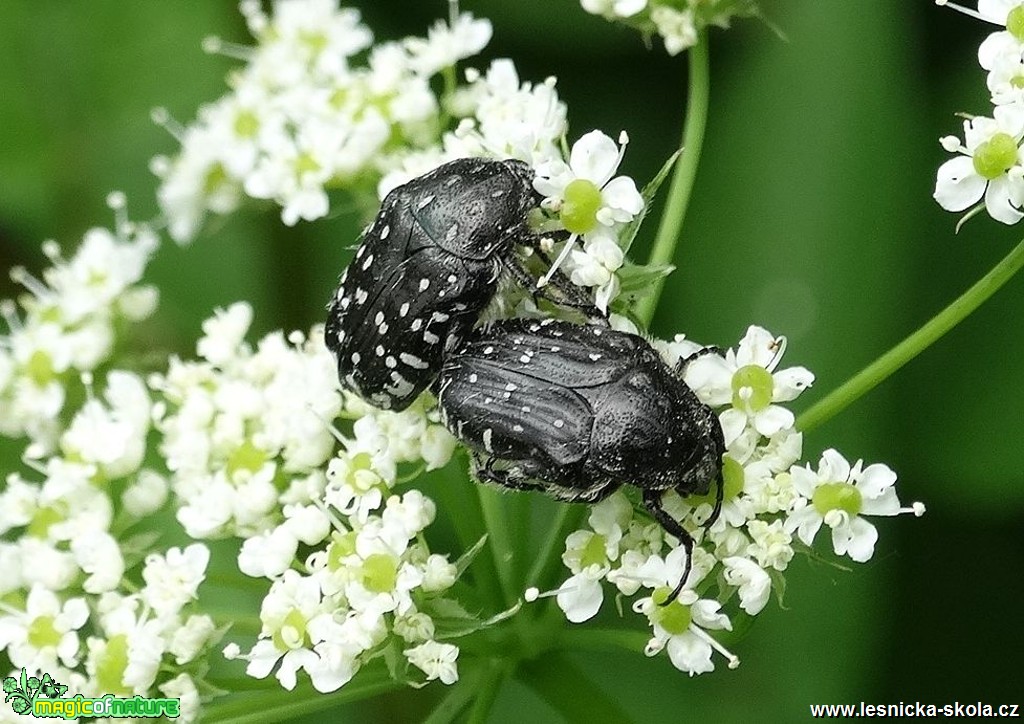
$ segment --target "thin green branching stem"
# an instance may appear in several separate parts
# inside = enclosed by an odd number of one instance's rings
[[[663,214],[661,218],[648,263],[652,265],[665,265],[673,261],[683,222],[689,203],[701,152],[708,114],[710,82],[708,39],[706,33],[702,33],[697,42],[689,51],[689,82],[686,112],[681,144],[682,150],[676,165]],[[649,294],[640,300],[637,309],[637,317],[645,326],[650,324],[656,310],[664,282],[663,276],[655,281]]]
[[[634,653],[642,652],[650,639],[649,634],[641,631],[633,631],[617,629],[593,629],[578,627],[572,627],[563,630],[557,639],[557,644],[560,649],[568,649],[584,651],[598,651],[625,650]]]
[[[866,367],[799,416],[796,424],[798,429],[804,432],[810,431],[828,420],[879,384],[939,339],[974,311],[1000,288],[1024,266],[1024,239],[982,278],[948,306],[916,331]]]

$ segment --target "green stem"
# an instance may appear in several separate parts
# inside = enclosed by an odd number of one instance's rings
[[[546,580],[560,559],[559,550],[564,544],[566,533],[569,528],[577,526],[580,518],[586,510],[585,506],[563,503],[558,505],[556,513],[550,524],[547,535],[535,560],[526,578],[526,587],[542,586],[546,584]]]
[[[392,680],[384,672],[376,675],[364,677],[362,681],[357,680],[350,682],[336,692],[322,695],[306,684],[293,691],[282,689],[236,695],[205,708],[202,721],[216,724],[241,724],[257,719],[261,722],[274,722],[292,719],[302,715],[331,709],[342,703],[358,701],[400,688],[401,684]]]
[[[469,669],[456,683],[451,686],[444,697],[425,720],[422,724],[447,724],[456,718],[476,695],[480,665]]]
[[[709,55],[707,34],[702,34],[697,43],[689,51],[689,81],[686,114],[682,138],[682,151],[676,165],[665,209],[660,222],[648,263],[652,265],[664,265],[672,262],[691,194],[701,151],[707,118],[709,102]],[[637,316],[645,325],[649,325],[654,315],[664,283],[664,277],[654,281],[652,291],[640,301],[637,308]]]
[[[804,432],[810,431],[831,418],[891,375],[935,342],[975,310],[1024,266],[1024,239],[983,277],[942,311],[908,337],[877,359],[814,405],[797,419],[797,428]]]
[[[642,654],[651,636],[640,631],[635,631],[615,629],[593,629],[578,627],[570,627],[562,631],[557,637],[557,645],[560,650],[569,649],[584,651],[597,651],[624,650]]]
[[[503,594],[505,606],[511,606],[519,597],[514,573],[515,565],[516,548],[509,534],[509,527],[501,498],[503,494],[488,485],[477,485],[477,492],[488,534],[488,542]]]
[[[467,724],[484,724],[496,698],[502,684],[508,677],[514,668],[514,663],[507,660],[493,660],[488,663],[488,668],[483,675],[483,679],[476,692],[476,697],[467,717]]]

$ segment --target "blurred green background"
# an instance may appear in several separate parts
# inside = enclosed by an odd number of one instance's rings
[[[1022,234],[980,216],[955,237],[955,219],[930,200],[936,167],[946,158],[936,139],[960,129],[954,111],[989,113],[983,73],[976,65],[976,46],[992,28],[921,0],[915,2],[780,0],[765,3],[766,14],[787,34],[783,41],[756,20],[712,35],[712,109],[700,173],[676,263],[652,331],[667,336],[680,331],[707,344],[734,345],[749,323],[761,324],[791,341],[785,363],[807,365],[818,377],[798,409],[818,399],[917,327],[993,265]],[[799,559],[790,567],[785,611],[772,604],[737,650],[744,665],[690,680],[662,658],[623,654],[578,657],[582,668],[638,721],[783,721],[807,718],[809,702],[1020,702],[1024,473],[1024,337],[1021,333],[1024,280],[1018,278],[945,339],[804,442],[806,459],[833,445],[849,457],[889,463],[900,475],[900,498],[928,504],[927,517],[881,520],[875,559],[849,574]],[[247,43],[248,37],[234,2],[6,0],[0,4],[0,266],[43,267],[39,241],[52,237],[71,247],[88,227],[111,222],[103,198],[114,188],[127,192],[131,217],[144,220],[156,212],[148,158],[176,150],[173,139],[150,122],[149,110],[160,104],[187,122],[199,104],[220,96],[231,60],[203,55],[199,42],[208,33]],[[526,80],[555,75],[570,110],[572,138],[592,129],[628,130],[632,141],[623,169],[643,183],[677,145],[684,102],[686,59],[648,50],[635,34],[587,15],[571,0],[463,0],[463,8],[492,19],[496,35],[484,57],[513,56]],[[163,295],[154,332],[160,345],[188,354],[201,321],[215,307],[246,298],[256,307],[255,333],[317,322],[362,220],[347,215],[285,229],[273,210],[250,208],[211,225],[192,247],[164,246],[150,270]],[[447,9],[443,0],[366,0],[356,3],[380,39],[421,32]],[[491,722],[561,722],[557,713],[515,681],[501,690]],[[417,709],[416,695],[408,694],[349,709],[353,721],[394,721]],[[641,256],[654,231],[651,223],[636,250]],[[4,276],[0,298],[16,293]]]

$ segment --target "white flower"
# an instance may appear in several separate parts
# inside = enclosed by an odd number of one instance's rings
[[[993,218],[1005,224],[1014,224],[1024,216],[1020,209],[1024,202],[1024,173],[1019,146],[1024,135],[1024,107],[1003,105],[994,109],[993,118],[977,117],[964,122],[964,144],[952,135],[941,140],[946,151],[963,154],[943,163],[938,170],[933,198],[946,210],[958,212],[967,209],[984,197],[985,208]]]
[[[552,160],[538,165],[534,188],[545,197],[545,206],[559,213],[563,226],[572,233],[584,236],[603,227],[607,229],[615,225],[630,222],[643,208],[643,201],[632,178],[625,176],[615,176],[625,149],[626,139],[624,133],[621,139],[622,149],[603,132],[595,130],[584,135],[573,144],[568,164],[560,160]]]
[[[82,584],[83,589],[89,593],[96,594],[114,590],[121,582],[125,569],[125,565],[121,550],[114,538],[108,534],[96,531],[87,536],[75,537],[71,542],[71,551],[79,567],[89,576]]]
[[[893,486],[896,480],[896,474],[884,464],[874,464],[864,468],[859,460],[851,467],[844,457],[830,448],[823,453],[817,472],[808,467],[794,466],[791,470],[794,488],[803,496],[785,522],[785,530],[790,533],[796,531],[800,539],[807,545],[811,545],[816,534],[823,523],[832,529],[833,546],[837,555],[849,555],[854,561],[863,562],[871,558],[878,535],[876,528],[860,516],[865,515],[893,516],[903,512],[917,512],[911,509],[901,509]]]
[[[776,338],[763,328],[751,325],[735,351],[729,348],[724,358],[713,354],[702,355],[691,362],[685,372],[686,382],[706,404],[717,407],[732,403],[720,416],[727,446],[731,445],[749,425],[761,435],[770,437],[794,425],[795,418],[789,410],[773,403],[791,401],[813,383],[814,377],[806,368],[798,367],[777,370],[785,348],[785,338]]]
[[[302,576],[295,570],[286,570],[281,579],[276,581],[263,601],[260,617],[263,623],[260,639],[246,657],[249,662],[245,673],[256,678],[265,678],[281,661],[276,676],[285,689],[293,689],[296,683],[296,672],[301,668],[308,669],[318,663],[318,656],[311,649],[307,627],[307,623],[326,610],[328,603],[322,600],[320,589],[316,579]]]
[[[33,585],[25,601],[25,611],[4,616],[0,620],[0,647],[6,651],[13,666],[17,668],[24,667],[30,670],[46,670],[60,662],[69,667],[77,666],[79,651],[79,639],[77,631],[82,628],[89,618],[89,612],[85,600],[81,598],[72,598],[62,602],[54,593],[38,585]]]
[[[181,724],[190,724],[198,720],[201,708],[200,696],[193,680],[188,674],[182,673],[159,685],[158,688],[166,697],[179,699],[179,716],[175,721]]]
[[[298,543],[298,539],[288,527],[282,525],[271,531],[251,537],[245,540],[238,555],[238,566],[240,571],[248,576],[274,578],[280,575],[290,568],[295,559]]]
[[[188,617],[184,625],[176,626],[170,636],[170,642],[168,646],[168,652],[174,656],[177,664],[182,665],[194,660],[210,640],[217,629],[213,621],[208,615],[194,615]]]
[[[165,555],[151,554],[146,558],[143,576],[146,584],[141,593],[143,600],[159,615],[174,615],[186,604],[197,597],[197,589],[205,578],[206,569],[210,556],[209,550],[205,545],[197,543],[189,546],[183,550],[179,548],[170,548]]]
[[[426,675],[428,681],[436,679],[440,679],[444,684],[450,685],[458,681],[457,658],[459,654],[459,647],[434,641],[429,641],[419,646],[404,650],[403,653],[411,663],[421,669]]]
[[[655,569],[651,569],[656,587],[652,595],[637,600],[633,605],[633,611],[646,615],[653,629],[653,636],[646,649],[647,655],[652,656],[666,647],[673,666],[692,675],[713,671],[712,650],[718,650],[730,659],[730,667],[739,662],[705,631],[720,629],[731,630],[731,622],[720,611],[720,602],[701,598],[691,588],[684,588],[674,601],[664,603],[671,589],[681,576],[685,559],[685,550],[677,548]]]
[[[630,17],[642,11],[647,5],[647,0],[581,0],[581,4],[584,10],[592,14],[602,15],[610,19],[617,17]]]
[[[776,520],[769,523],[763,520],[753,520],[748,522],[747,529],[753,542],[746,548],[745,554],[753,557],[762,568],[773,568],[779,571],[785,570],[792,559],[794,552],[790,544],[792,539],[790,533],[785,527],[783,521]]]
[[[740,607],[750,615],[755,615],[761,611],[768,601],[771,585],[771,580],[768,574],[759,566],[748,558],[738,557],[725,558],[723,562],[725,566],[724,574],[725,582],[739,589],[740,601]]]
[[[411,55],[410,65],[419,75],[430,76],[437,72],[481,51],[491,39],[492,33],[491,23],[485,19],[476,19],[469,13],[461,13],[454,21],[452,25],[440,20],[429,29],[427,39],[409,38],[405,39],[405,47]]]
[[[252,322],[253,312],[251,305],[245,302],[236,302],[226,309],[215,309],[215,316],[204,321],[201,326],[204,334],[197,343],[197,354],[214,365],[220,365],[238,356],[238,350]]]
[[[661,4],[652,8],[651,13],[651,19],[654,23],[658,33],[662,36],[667,52],[671,55],[676,55],[690,47],[696,44],[698,36],[693,11],[689,9],[680,11]]]

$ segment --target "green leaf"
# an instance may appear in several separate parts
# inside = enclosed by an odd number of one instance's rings
[[[431,712],[429,716],[424,720],[424,724],[446,724],[454,720],[466,707],[476,694],[481,667],[476,665],[460,673],[460,679],[450,687],[446,695]]]
[[[474,545],[459,557],[455,564],[457,570],[456,579],[460,578],[464,572],[469,566],[486,544],[489,535],[485,533]]]
[[[671,274],[675,269],[675,265],[638,265],[627,260],[617,272],[620,283],[620,292],[611,305],[612,311],[630,316],[630,311],[634,308],[638,301],[648,296],[657,289],[659,280]]]
[[[628,252],[651,206],[653,199],[660,187],[669,175],[683,149],[678,149],[669,157],[655,176],[644,188],[641,193],[644,203],[643,209],[623,230],[620,242],[624,252]]]
[[[633,721],[632,717],[622,709],[618,701],[589,678],[584,670],[578,667],[573,660],[561,654],[551,652],[539,658],[522,664],[517,670],[516,677],[570,722],[594,722],[609,721],[626,723]]]
[[[771,581],[771,585],[780,609],[784,610],[788,610],[784,603],[784,597],[786,589],[786,579],[782,572],[772,569],[768,573]]]
[[[522,605],[522,601],[488,619],[482,619],[468,612],[456,601],[449,599],[439,599],[430,603],[431,607],[428,611],[433,619],[435,628],[435,638],[439,640],[455,638],[467,635],[479,630],[491,627],[509,618],[517,613]]]

